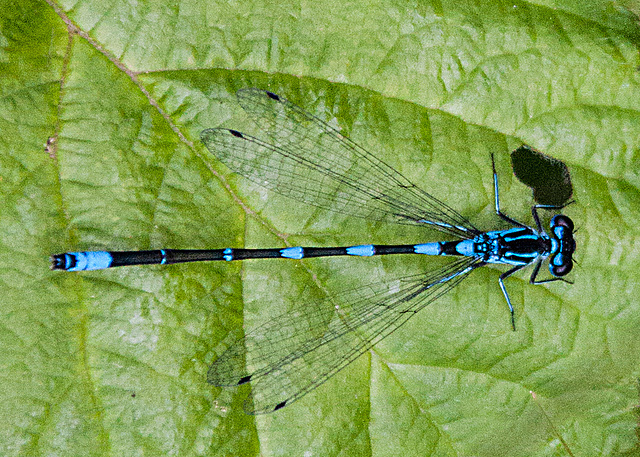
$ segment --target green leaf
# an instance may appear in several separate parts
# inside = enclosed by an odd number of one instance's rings
[[[637,5],[602,1],[522,3],[483,1],[401,3],[375,2],[53,2],[3,0],[0,10],[0,362],[0,454],[10,456],[69,455],[425,455],[480,456],[613,455],[637,453],[637,381],[640,376],[639,242],[640,212],[640,86]],[[526,273],[505,281],[516,309],[518,332],[510,331],[508,312],[496,280],[504,267],[482,269],[318,389],[277,413],[255,417],[244,415],[241,405],[251,388],[214,388],[205,382],[208,365],[243,332],[292,308],[352,287],[417,272],[444,259],[387,258],[280,261],[135,267],[83,273],[49,271],[48,255],[67,251],[281,246],[419,242],[439,239],[438,233],[358,221],[288,201],[234,175],[198,142],[200,130],[222,125],[251,133],[252,125],[237,104],[233,94],[243,86],[270,89],[331,123],[429,192],[488,230],[502,227],[494,215],[490,154],[496,153],[503,211],[530,224],[531,191],[511,176],[508,153],[524,143],[568,164],[577,202],[565,209],[578,227],[573,285],[556,282],[533,287]]]

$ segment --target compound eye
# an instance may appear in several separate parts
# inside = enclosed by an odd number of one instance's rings
[[[571,259],[566,257],[561,254],[558,254],[552,258],[549,265],[549,269],[552,275],[556,277],[561,277],[567,275],[571,271],[573,267],[573,263]]]
[[[564,215],[558,214],[553,217],[550,222],[550,225],[552,229],[559,226],[567,228],[571,233],[574,229],[573,221],[569,217]]]

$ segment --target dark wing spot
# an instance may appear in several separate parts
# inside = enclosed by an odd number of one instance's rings
[[[230,129],[229,132],[234,136],[241,138],[243,138],[243,134],[235,130]]]
[[[273,411],[276,411],[283,408],[287,403],[287,401],[286,400],[276,405]]]
[[[247,375],[249,376],[242,377],[238,382],[237,385],[242,385],[248,383],[251,379],[251,375]]]
[[[278,101],[280,101],[280,97],[277,95],[271,92],[267,91],[265,91],[268,96],[272,99]]]

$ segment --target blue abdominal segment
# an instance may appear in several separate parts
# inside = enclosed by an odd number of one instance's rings
[[[105,269],[110,267],[113,259],[110,253],[106,251],[90,251],[88,252],[78,252],[65,254],[65,263],[67,271],[87,271]]]
[[[346,254],[354,256],[372,256],[376,254],[374,245],[361,245],[359,246],[352,246],[346,248]]]
[[[304,251],[302,247],[292,247],[288,248],[282,249],[280,251],[282,257],[287,258],[293,259],[297,259],[298,260],[303,258],[304,256]]]

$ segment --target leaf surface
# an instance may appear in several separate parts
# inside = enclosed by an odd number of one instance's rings
[[[0,454],[10,456],[67,455],[345,455],[532,456],[565,455],[564,442],[575,456],[623,455],[637,451],[639,344],[640,88],[637,6],[600,1],[398,3],[378,2],[124,2],[3,0],[0,11],[0,360],[3,381],[0,396]],[[503,211],[530,224],[531,192],[511,176],[508,153],[525,143],[568,164],[577,202],[566,209],[578,228],[574,284],[529,285],[526,273],[506,280],[519,324],[514,334],[497,280],[502,268],[483,268],[318,389],[274,415],[245,416],[241,405],[251,388],[219,389],[205,383],[208,365],[242,332],[297,306],[389,277],[414,274],[440,259],[390,258],[281,261],[136,267],[81,273],[52,272],[48,268],[48,255],[67,251],[116,250],[412,243],[439,240],[438,232],[388,224],[362,222],[287,200],[233,174],[197,141],[202,129],[223,126],[255,134],[255,127],[235,101],[234,93],[245,86],[271,90],[325,120],[485,230],[502,227],[494,215],[490,154],[496,153]]]

